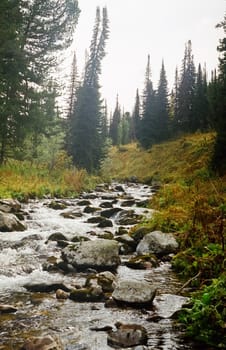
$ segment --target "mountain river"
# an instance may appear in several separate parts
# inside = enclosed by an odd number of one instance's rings
[[[140,184],[129,183],[125,184],[100,185],[91,193],[84,193],[77,199],[55,200],[65,206],[55,210],[49,206],[53,199],[31,200],[22,206],[27,227],[26,231],[0,232],[0,304],[14,305],[17,311],[13,313],[0,313],[0,350],[19,350],[26,339],[32,336],[39,336],[43,334],[57,334],[61,339],[66,350],[105,350],[114,348],[107,343],[107,331],[95,331],[95,328],[109,326],[113,327],[116,322],[141,325],[146,328],[148,335],[147,345],[141,345],[131,348],[135,350],[150,349],[156,350],[201,349],[198,345],[184,340],[183,332],[170,316],[186,302],[187,298],[183,295],[176,294],[182,285],[172,270],[169,262],[160,262],[159,267],[148,267],[144,269],[131,269],[123,263],[129,257],[122,251],[120,264],[117,270],[117,276],[125,276],[133,279],[151,281],[157,285],[157,292],[152,309],[124,307],[105,307],[104,302],[78,302],[68,299],[62,300],[56,298],[56,292],[50,292],[46,293],[30,292],[23,287],[27,284],[44,283],[62,283],[70,286],[83,283],[89,272],[65,273],[58,271],[50,271],[44,267],[49,262],[60,259],[62,248],[56,241],[47,241],[51,234],[58,232],[62,234],[70,241],[75,236],[83,236],[92,240],[97,239],[104,233],[113,234],[119,230],[120,224],[117,219],[117,214],[111,217],[113,227],[101,228],[96,224],[87,222],[89,218],[98,213],[84,211],[85,206],[81,205],[81,200],[89,200],[89,208],[103,208],[108,202],[124,210],[132,210],[145,218],[152,215],[152,210],[145,208],[144,204],[153,194],[152,187]],[[69,212],[77,213],[73,216],[62,215]],[[123,227],[128,230],[132,226],[127,224]]]

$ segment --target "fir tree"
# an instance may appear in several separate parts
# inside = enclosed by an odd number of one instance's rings
[[[218,47],[219,53],[220,51],[219,64],[218,89],[217,112],[216,114],[215,127],[217,133],[215,145],[214,152],[212,160],[212,165],[213,169],[217,171],[221,175],[225,174],[226,170],[226,117],[225,113],[226,109],[226,37],[222,38]],[[223,28],[225,35],[226,33],[226,14],[223,21],[217,26]]]
[[[207,90],[206,73],[202,71],[201,64],[199,64],[198,68],[196,84],[195,83],[194,102],[194,109],[193,107],[194,113],[193,122],[191,126],[191,131],[194,132],[198,130],[202,131],[203,132],[207,130],[208,128],[208,107]]]
[[[164,64],[162,61],[162,65],[160,74],[160,78],[157,91],[156,100],[156,114],[155,121],[156,119],[155,134],[155,142],[160,142],[167,139],[169,135],[168,126],[169,128],[169,112],[168,91],[168,86],[165,69]]]
[[[101,72],[101,62],[105,54],[105,47],[108,36],[108,21],[106,7],[103,10],[101,19],[99,6],[96,11],[96,18],[90,48],[89,56],[85,67],[84,80],[78,91],[77,98],[71,122],[71,133],[72,137],[71,144],[71,155],[76,166],[87,169],[87,171],[92,172],[98,169],[103,156],[105,141],[102,136],[102,123],[103,115],[102,102],[99,90],[99,76]]]
[[[191,132],[195,121],[193,120],[194,116],[194,102],[195,80],[195,69],[192,52],[192,45],[190,39],[185,47],[185,50],[179,87],[178,92],[178,109],[177,124],[177,128],[185,132]]]
[[[110,125],[109,135],[112,141],[112,144],[115,145],[119,145],[120,143],[120,131],[121,115],[121,111],[118,99],[118,96],[117,96],[115,109],[114,110]]]
[[[140,98],[138,89],[137,88],[136,95],[135,104],[134,109],[132,114],[131,127],[131,140],[136,141],[138,141],[140,137],[141,119],[141,113]]]
[[[149,148],[155,141],[155,134],[154,136],[155,130],[154,131],[155,126],[155,122],[156,102],[156,98],[151,79],[150,56],[151,55],[148,55],[148,59],[145,76],[145,84],[143,96],[142,114],[141,125],[140,142],[141,146],[145,148]]]

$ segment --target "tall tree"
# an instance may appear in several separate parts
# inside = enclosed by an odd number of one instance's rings
[[[112,144],[115,145],[119,145],[120,143],[120,132],[121,114],[121,110],[118,99],[118,96],[117,96],[115,109],[114,110],[110,125],[109,135],[112,141]]]
[[[77,99],[74,110],[71,122],[71,133],[72,137],[71,144],[71,153],[74,163],[79,167],[87,169],[87,171],[92,172],[98,169],[103,156],[105,140],[102,136],[102,115],[103,111],[102,104],[102,100],[100,94],[99,78],[101,71],[101,64],[102,60],[105,55],[105,47],[109,32],[108,23],[107,9],[103,7],[102,16],[101,16],[99,7],[96,8],[96,18],[90,48],[89,56],[86,65],[84,75],[84,80],[78,91]]]
[[[145,83],[143,95],[142,116],[141,123],[141,127],[140,142],[141,146],[145,148],[149,148],[154,142],[153,132],[154,134],[155,121],[156,97],[151,78],[150,55],[148,55],[148,60],[146,68],[145,77]]]
[[[194,115],[193,118],[193,122],[191,126],[192,130],[190,131],[194,132],[198,130],[202,131],[203,132],[207,130],[209,125],[208,124],[208,108],[207,89],[206,72],[202,70],[201,65],[200,63],[198,67],[198,68],[196,84],[195,83],[194,100],[194,106],[193,111]]]
[[[162,60],[162,65],[160,73],[160,77],[157,91],[156,100],[156,110],[155,125],[156,123],[155,130],[155,140],[156,142],[160,142],[167,139],[169,135],[169,111],[168,90],[168,86],[165,69],[164,64]]]
[[[4,43],[9,47],[10,45],[11,57],[6,53],[7,50],[3,49],[1,53],[4,57],[2,62],[8,62],[14,70],[13,75],[13,79],[5,75],[5,84],[1,84],[1,98],[0,105],[1,111],[4,116],[1,120],[1,127],[5,132],[1,134],[0,164],[5,159],[7,147],[15,146],[25,135],[26,126],[32,126],[33,122],[32,118],[34,109],[34,104],[38,114],[41,114],[42,108],[41,96],[45,88],[49,74],[56,62],[57,52],[69,46],[72,40],[73,34],[79,13],[77,0],[51,0],[47,1],[33,0],[14,0],[10,1],[2,0],[0,11],[0,37],[3,37],[5,30],[10,35]]]
[[[140,98],[138,89],[137,88],[136,95],[135,104],[134,109],[132,114],[131,129],[131,139],[134,141],[138,141],[140,137],[141,119],[141,113]]]
[[[215,128],[217,133],[215,145],[214,152],[212,160],[212,167],[221,175],[226,174],[226,117],[225,113],[226,109],[226,37],[222,38],[219,43],[218,50],[220,54],[219,61],[218,92],[217,110],[215,124]],[[226,33],[226,14],[223,21],[217,26],[223,28],[224,32],[224,36]]]
[[[194,119],[194,102],[195,80],[196,76],[195,75],[195,69],[193,56],[192,51],[192,44],[190,40],[189,40],[185,47],[184,60],[183,58],[182,68],[179,87],[178,94],[178,119],[177,123],[178,129],[187,132],[191,132],[193,127],[194,122],[193,117]]]

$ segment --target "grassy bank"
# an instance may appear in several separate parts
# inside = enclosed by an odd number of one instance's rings
[[[53,169],[50,169],[44,164],[31,163],[26,161],[20,162],[12,160],[7,162],[8,163],[0,167],[0,198],[16,198],[20,200],[25,200],[29,198],[41,198],[45,196],[58,197],[73,197],[78,195],[82,191],[92,189],[96,184],[100,182],[99,178],[94,176],[88,175],[85,170],[79,170],[73,167],[68,163],[68,159],[65,158],[60,160]]]
[[[184,280],[189,282],[189,286],[198,292],[193,296],[190,308],[182,312],[179,320],[186,325],[188,335],[196,338],[215,347],[225,348],[226,340],[225,335],[226,313],[225,307],[226,293],[225,261],[226,201],[226,176],[220,178],[211,173],[209,166],[215,137],[213,133],[188,135],[169,142],[154,146],[146,152],[133,144],[111,149],[109,156],[102,165],[103,177],[118,180],[127,180],[131,178],[150,184],[160,184],[160,189],[150,200],[149,206],[156,210],[152,219],[141,224],[152,230],[161,230],[165,232],[174,232],[180,243],[180,251],[174,258],[172,262],[173,267]]]

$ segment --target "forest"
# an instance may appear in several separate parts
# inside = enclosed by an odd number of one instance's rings
[[[110,30],[107,8],[97,8],[89,49],[82,76],[78,75],[76,51],[73,56],[63,104],[58,103],[63,94],[61,83],[57,80],[55,72],[60,62],[60,54],[72,45],[80,12],[78,0],[10,0],[0,0],[0,198],[16,198],[21,201],[48,196],[55,197],[76,197],[84,190],[90,190],[100,182],[114,180],[127,181],[133,175],[136,180],[150,185],[157,184],[159,189],[154,197],[150,200],[149,207],[156,210],[156,215],[145,225],[151,230],[160,229],[166,232],[177,232],[181,250],[172,261],[174,269],[197,290],[192,299],[192,307],[179,315],[180,320],[187,328],[188,334],[212,346],[225,348],[224,336],[226,317],[225,304],[225,223],[226,207],[225,203],[226,179],[226,37],[222,38],[216,48],[219,56],[219,64],[208,78],[205,65],[195,66],[192,43],[189,39],[185,44],[184,54],[175,73],[174,87],[169,91],[166,69],[162,60],[157,89],[153,88],[151,60],[148,54],[142,92],[137,89],[132,111],[124,111],[117,96],[114,112],[109,115],[108,106],[101,93],[100,79],[102,62],[105,56]],[[222,13],[222,22],[215,25],[226,33],[226,16]]]

